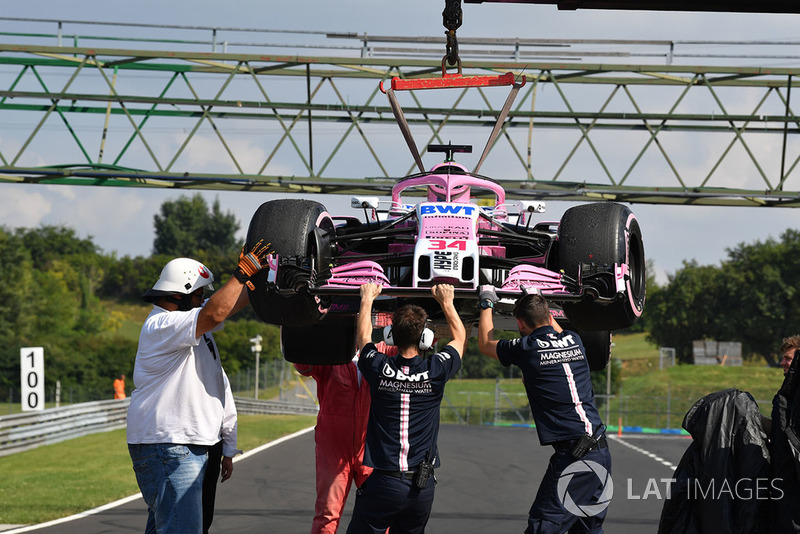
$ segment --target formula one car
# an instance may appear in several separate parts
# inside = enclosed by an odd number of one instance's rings
[[[534,222],[533,217],[545,211],[543,201],[507,202],[504,190],[495,180],[469,172],[453,160],[453,152],[467,151],[467,146],[431,145],[429,152],[447,152],[446,161],[425,172],[409,176],[396,183],[387,202],[376,197],[352,197],[351,206],[364,213],[364,218],[331,215],[321,203],[298,199],[280,199],[263,203],[252,218],[247,235],[247,246],[261,239],[273,245],[269,268],[255,276],[249,300],[262,321],[280,326],[283,356],[291,362],[332,364],[348,362],[354,353],[354,324],[359,305],[359,286],[367,281],[383,285],[382,295],[375,301],[376,323],[389,317],[392,311],[406,302],[425,307],[433,326],[445,324],[439,307],[429,289],[439,282],[456,286],[455,305],[466,326],[477,322],[479,285],[493,283],[501,300],[495,307],[496,327],[517,330],[511,314],[514,301],[526,291],[537,291],[547,298],[560,325],[581,333],[593,369],[603,368],[609,360],[610,331],[631,326],[642,314],[645,298],[645,257],[638,220],[626,206],[608,201],[570,207],[559,222]]]
[[[559,222],[533,222],[533,216],[544,212],[544,203],[537,201],[506,202],[505,190],[495,180],[477,174],[526,78],[522,75],[463,76],[459,62],[458,74],[447,74],[443,58],[441,78],[393,78],[387,89],[380,83],[420,172],[397,181],[387,202],[375,197],[353,197],[351,206],[364,212],[365,218],[332,215],[318,202],[284,198],[263,203],[251,219],[246,244],[248,248],[261,239],[272,244],[270,266],[254,277],[249,301],[262,321],[280,326],[283,357],[294,363],[344,364],[354,355],[355,315],[359,310],[359,286],[371,281],[384,287],[373,307],[375,327],[387,325],[392,311],[404,303],[414,303],[426,309],[433,327],[445,326],[441,312],[429,289],[440,282],[456,286],[455,305],[466,326],[476,323],[478,315],[478,287],[484,284],[494,285],[501,300],[495,307],[495,324],[498,329],[517,330],[512,314],[513,304],[524,292],[537,291],[549,300],[552,314],[564,328],[579,331],[592,370],[605,368],[610,356],[610,331],[631,326],[642,314],[645,298],[645,261],[641,233],[636,216],[625,206],[609,202],[581,205],[568,209]],[[428,152],[446,152],[445,161],[426,171],[394,91],[503,86],[513,86],[479,161],[472,173],[454,161],[454,153],[472,152],[466,145],[430,145]]]

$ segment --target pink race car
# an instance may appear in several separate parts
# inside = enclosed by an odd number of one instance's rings
[[[270,266],[255,277],[249,300],[259,317],[269,324],[280,325],[283,356],[291,362],[333,364],[349,361],[354,353],[354,324],[359,305],[359,286],[367,281],[383,285],[382,296],[375,302],[376,325],[402,304],[411,302],[426,308],[433,327],[443,323],[441,313],[430,292],[430,286],[444,282],[456,286],[456,306],[465,325],[476,323],[478,315],[478,286],[492,283],[501,299],[494,309],[497,327],[517,330],[511,314],[514,301],[526,291],[539,292],[550,301],[556,318],[566,328],[580,332],[593,370],[606,366],[610,351],[610,331],[631,326],[642,315],[645,299],[645,257],[640,227],[634,214],[624,205],[605,201],[568,208],[559,222],[534,221],[546,209],[542,201],[518,201],[507,203],[504,190],[495,180],[468,172],[465,167],[453,161],[453,153],[469,151],[469,146],[431,145],[429,152],[447,152],[446,160],[429,171],[402,178],[392,189],[390,201],[372,197],[352,197],[351,206],[363,212],[364,218],[331,215],[321,203],[307,200],[283,199],[264,202],[252,217],[247,236],[248,246],[262,239],[273,244]]]

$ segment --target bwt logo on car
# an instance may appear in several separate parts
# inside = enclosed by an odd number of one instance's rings
[[[395,370],[387,364],[384,367],[382,372],[383,376],[397,380],[412,382],[418,382],[428,380],[429,376],[429,371],[427,371],[410,375],[406,375],[402,370]]]
[[[475,206],[459,205],[446,205],[436,204],[434,205],[424,205],[420,206],[420,212],[422,215],[439,213],[444,214],[458,214],[463,212],[466,215],[472,215],[476,208]]]
[[[561,340],[557,339],[549,341],[542,339],[536,339],[537,343],[540,348],[565,348],[576,344],[571,334],[564,336]]]

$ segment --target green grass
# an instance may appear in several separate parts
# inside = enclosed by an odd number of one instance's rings
[[[529,422],[531,416],[527,398],[522,380],[518,378],[511,379],[490,380],[482,379],[463,379],[451,380],[446,384],[445,393],[446,399],[443,403],[440,415],[441,422],[464,422],[470,424],[481,424],[489,422],[522,422],[522,418]]]
[[[728,388],[736,388],[750,393],[755,399],[770,402],[783,381],[783,375],[780,369],[763,367],[731,367],[680,365],[662,370],[656,370],[646,375],[633,377],[623,381],[623,394],[645,397],[665,397],[669,392],[673,398],[687,398],[696,400],[710,393]]]
[[[634,375],[629,368],[624,371],[622,388],[617,398],[611,400],[609,408],[609,423],[617,425],[621,417],[623,426],[638,426],[658,428],[679,428],[686,413],[697,400],[711,393],[730,388],[734,388],[750,393],[758,403],[762,413],[769,416],[771,411],[771,401],[783,381],[781,369],[752,365],[736,367],[681,365],[659,370],[657,360],[648,371],[639,370]],[[605,414],[605,408],[601,408],[601,414]]]
[[[139,492],[126,446],[125,429],[77,438],[0,458],[0,524],[24,524],[37,523],[67,516],[108,503]],[[240,415],[239,420],[238,446],[245,451],[281,437],[315,424],[315,416],[258,416]]]
[[[657,346],[647,341],[647,333],[624,334],[614,334],[612,338],[614,345],[612,348],[612,357],[623,360],[641,359],[650,358],[659,358],[659,350]]]

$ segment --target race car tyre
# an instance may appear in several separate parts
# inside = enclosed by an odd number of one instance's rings
[[[610,331],[587,331],[579,334],[583,342],[590,371],[599,371],[605,369],[610,361],[612,336]]]
[[[288,362],[310,365],[335,365],[348,363],[352,360],[356,350],[355,339],[355,318],[351,316],[345,317],[328,317],[323,322],[303,327],[281,326],[281,350],[284,357]]]
[[[577,279],[580,268],[586,273],[586,268],[590,263],[600,270],[612,273],[614,264],[627,264],[629,273],[625,281],[624,294],[611,304],[603,304],[589,297],[579,302],[564,303],[563,308],[569,320],[581,331],[613,330],[630,327],[641,315],[644,308],[646,288],[646,271],[643,241],[638,221],[628,207],[617,203],[604,202],[576,206],[567,210],[561,219],[558,231],[558,261],[561,269],[569,276]],[[597,288],[602,297],[614,297],[617,289],[611,284]],[[603,280],[613,280],[610,276]]]
[[[265,243],[271,243],[271,248],[282,259],[274,285],[268,282],[269,269],[264,269],[251,278],[255,289],[249,291],[250,303],[261,320],[269,324],[299,326],[314,324],[324,316],[319,300],[305,291],[312,272],[312,267],[317,270],[328,267],[332,252],[331,238],[335,232],[333,222],[323,205],[318,202],[300,199],[279,199],[263,203],[256,211],[251,220],[247,235],[246,248],[261,240]],[[287,294],[279,294],[277,290],[296,290]]]
[[[563,317],[557,305],[551,308],[551,312],[557,319],[559,325],[562,329],[576,332],[582,340],[587,361],[589,365],[590,371],[597,371],[605,369],[610,360],[611,352],[612,335],[610,331],[579,331],[576,326]]]

